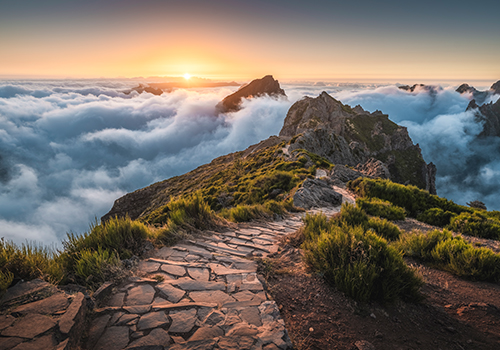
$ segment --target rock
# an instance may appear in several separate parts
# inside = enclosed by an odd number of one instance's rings
[[[88,333],[87,345],[87,349],[93,349],[95,345],[99,339],[102,335],[111,317],[110,315],[103,315],[101,316],[96,318],[92,323]]]
[[[129,328],[125,326],[118,327],[114,326],[106,329],[106,330],[97,343],[93,350],[122,350],[128,345],[129,341]]]
[[[353,167],[366,162],[371,158],[381,161],[387,166],[392,181],[403,183],[409,182],[421,188],[432,187],[426,182],[429,174],[426,164],[422,157],[420,147],[414,144],[409,136],[406,128],[398,125],[389,120],[387,116],[378,111],[371,113],[345,105],[323,92],[316,98],[306,97],[292,105],[287,114],[279,136],[291,138],[288,148],[289,153],[299,149],[304,149],[325,158],[334,164],[348,165]]]
[[[154,288],[150,285],[144,284],[135,287],[129,290],[126,301],[126,305],[128,306],[143,305],[150,304],[154,298],[155,292]]]
[[[249,308],[245,308],[240,311],[240,318],[244,321],[251,325],[255,326],[260,327],[262,324],[259,311],[257,307],[247,307]]]
[[[167,332],[160,328],[156,328],[151,331],[148,335],[140,338],[132,342],[125,350],[164,350],[162,349],[167,348],[170,341],[170,337]]]
[[[80,291],[77,294],[64,314],[63,314],[58,323],[60,332],[64,334],[68,334],[69,338],[73,338],[73,336],[82,332],[84,326],[85,314],[86,309],[85,306],[85,297]],[[77,339],[74,340],[77,341]],[[71,344],[74,345],[74,343]]]
[[[27,342],[21,343],[13,348],[12,350],[50,350],[55,349],[56,344],[57,346],[57,342],[55,339],[53,334],[48,334],[31,341]]]
[[[15,320],[15,318],[13,316],[9,315],[0,315],[0,331],[12,325],[12,324]]]
[[[210,273],[208,269],[202,268],[188,268],[188,273],[190,277],[196,280],[205,281],[209,281],[210,275]]]
[[[285,91],[280,86],[277,80],[273,79],[272,75],[267,75],[260,79],[256,79],[248,84],[241,87],[238,91],[226,97],[218,104],[216,108],[219,113],[224,113],[238,111],[241,107],[242,98],[252,98],[267,95],[273,97],[279,97],[281,96],[286,97]]]
[[[254,342],[254,338],[247,336],[231,336],[229,337],[224,337],[219,340],[218,345],[219,349],[224,350],[232,350],[236,349],[241,350],[251,350]]]
[[[215,310],[209,314],[204,321],[205,324],[211,326],[220,325],[223,323],[225,319],[225,315],[222,312]]]
[[[217,340],[213,339],[206,339],[204,340],[184,342],[172,345],[169,349],[170,350],[210,350],[214,349],[217,343]]]
[[[389,179],[391,178],[389,168],[381,161],[373,158],[369,158],[364,164],[359,164],[356,166],[356,170],[369,177],[376,178]]]
[[[126,294],[124,293],[115,293],[117,294],[113,294],[107,304],[109,306],[121,307],[123,306],[123,302]]]
[[[186,291],[197,291],[218,290],[225,290],[225,285],[223,282],[205,281],[197,281],[187,278],[185,279],[180,279],[173,281],[169,282],[173,284]]]
[[[104,283],[96,290],[92,296],[94,299],[97,306],[100,306],[101,302],[108,297],[112,292],[112,290],[114,285],[113,283],[108,281]]]
[[[223,330],[219,327],[216,326],[212,327],[208,326],[204,326],[195,331],[195,332],[189,339],[189,341],[195,341],[214,338],[219,337],[224,335],[224,334]]]
[[[53,328],[57,323],[50,317],[38,314],[28,314],[23,317],[16,320],[13,325],[9,327],[4,329],[1,334],[3,336],[24,338],[27,339],[31,339]]]
[[[32,293],[38,292],[42,290],[50,288],[53,285],[40,279],[36,279],[31,281],[21,282],[17,283],[16,285],[8,289],[0,300],[0,305],[25,296]]]
[[[498,81],[491,86],[490,89],[494,94],[500,94],[500,80]]]
[[[189,293],[190,298],[196,302],[201,302],[216,303],[220,305],[225,304],[223,303],[232,302],[236,300],[222,291],[213,291],[207,290],[209,291],[197,291]]]
[[[334,191],[331,184],[328,180],[322,179],[306,179],[300,188],[296,192],[294,195],[293,200],[294,205],[305,209],[309,209],[313,207],[324,207],[337,206],[342,203],[342,195]]]
[[[114,324],[117,326],[131,325],[137,323],[138,317],[139,319],[139,315],[135,314],[125,314],[120,317],[120,319]],[[136,320],[135,321],[135,322],[132,321]]]
[[[58,311],[65,310],[69,303],[68,298],[65,293],[56,293],[51,296],[47,298],[37,301],[19,306],[12,311],[14,312],[24,314],[31,313],[48,314],[52,314]]]
[[[161,270],[166,272],[172,275],[177,276],[184,276],[186,273],[185,267],[179,266],[165,264],[161,266]]]
[[[139,330],[143,330],[162,327],[169,324],[170,322],[166,316],[164,311],[160,311],[156,312],[151,312],[142,316],[137,324],[137,329]]]
[[[164,283],[158,284],[156,287],[160,292],[169,302],[176,303],[180,301],[186,293],[186,292],[180,289],[173,287],[170,283],[166,282]]]
[[[354,345],[359,350],[376,350],[375,346],[369,342],[364,340],[359,340],[361,341],[356,341]]]
[[[24,339],[16,337],[4,337],[6,338],[1,338],[0,346],[0,350],[9,350],[15,347],[20,344],[24,341]]]
[[[172,320],[172,323],[169,329],[169,333],[187,333],[191,331],[194,326],[197,319],[196,317],[197,311],[195,308],[191,309],[178,311],[174,311],[169,314]]]

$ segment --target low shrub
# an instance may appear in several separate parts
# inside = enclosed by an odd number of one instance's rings
[[[444,230],[443,231],[435,230],[426,234],[419,232],[406,233],[395,246],[403,251],[406,255],[411,256],[430,263],[436,267],[450,272],[456,275],[476,280],[496,282],[500,281],[500,254],[495,254],[491,249],[475,247],[459,236],[453,237],[450,231]]]
[[[435,226],[443,227],[449,224],[452,219],[457,216],[457,214],[449,211],[444,211],[439,208],[432,208],[425,211],[417,216],[417,220]]]
[[[404,208],[409,216],[414,217],[427,210],[433,208],[439,208],[444,211],[448,211],[459,214],[465,211],[470,211],[473,209],[458,205],[451,201],[432,194],[415,186],[398,184],[386,179],[379,179],[359,178],[349,182],[347,185],[350,190],[361,196],[370,198],[374,197],[391,202],[394,205]]]
[[[374,216],[382,217],[391,220],[404,220],[406,216],[404,209],[389,202],[376,198],[358,198],[356,201],[357,206],[368,214]]]
[[[6,241],[2,238],[0,241],[0,271],[3,277],[0,277],[5,285],[8,280],[12,278],[29,280],[37,278],[42,278],[51,282],[57,283],[63,280],[65,275],[64,267],[59,260],[57,252],[54,248],[41,246],[34,243],[25,243],[18,246],[12,242]]]
[[[500,238],[500,221],[487,216],[484,214],[476,211],[473,213],[464,213],[452,218],[449,226],[448,227],[449,229],[463,234],[485,238],[499,240]]]
[[[390,241],[398,239],[402,234],[398,226],[389,221],[385,219],[382,219],[378,217],[374,217],[369,219],[367,226],[370,230],[371,229],[380,236]]]
[[[255,205],[238,205],[235,207],[221,210],[220,215],[224,218],[230,221],[235,222],[244,222],[256,219],[269,217],[273,213],[269,210],[266,207],[260,204]]]
[[[325,216],[306,216],[304,234],[305,241],[302,246],[305,250],[305,258],[308,264],[324,276],[326,280],[351,297],[360,301],[378,300],[389,301],[399,298],[410,300],[419,300],[421,297],[419,289],[423,282],[416,272],[407,266],[399,252],[387,244],[386,240],[360,226],[350,226],[344,223],[340,225],[334,220],[327,221]]]
[[[112,267],[116,267],[120,265],[120,260],[117,254],[109,250],[100,247],[96,250],[84,249],[78,253],[78,257],[76,260],[74,270],[75,275],[85,284],[93,290],[108,279],[112,273]]]

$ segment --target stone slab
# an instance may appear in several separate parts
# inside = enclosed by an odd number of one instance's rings
[[[168,325],[170,322],[164,311],[160,311],[156,312],[151,312],[142,316],[137,324],[137,329],[140,330],[144,330],[154,328],[162,327]]]
[[[162,350],[165,348],[167,348],[170,341],[170,337],[167,332],[160,328],[156,328],[151,331],[148,335],[140,338],[132,342],[125,350],[146,350],[144,349],[153,350]]]
[[[197,302],[203,302],[201,301],[207,302],[216,303],[220,305],[225,304],[223,303],[233,302],[236,300],[224,292],[216,290],[218,291],[198,291],[192,292],[189,294],[190,298]]]
[[[132,306],[150,304],[154,298],[155,292],[154,288],[148,284],[142,284],[129,290],[125,304],[128,306]]]
[[[49,334],[44,336],[43,336],[31,341],[22,343],[14,347],[12,350],[50,350],[54,349],[57,344],[57,342],[53,334]]]
[[[183,297],[186,293],[185,291],[175,287],[170,283],[166,282],[159,284],[155,287],[161,294],[163,296],[170,302],[174,303],[178,303]]]
[[[114,326],[106,329],[104,333],[100,338],[93,350],[122,350],[128,345],[129,341],[129,328],[125,326]]]
[[[41,300],[26,304],[20,306],[14,309],[13,312],[24,314],[31,313],[48,314],[52,314],[56,312],[65,310],[69,303],[68,298],[65,293],[56,293],[46,298]]]
[[[170,313],[170,318],[172,319],[172,323],[169,329],[169,333],[189,333],[193,328],[197,320],[197,309],[189,309],[187,310],[174,311]]]
[[[13,300],[27,295],[33,293],[40,291],[44,289],[49,288],[53,285],[40,279],[36,279],[31,281],[21,282],[17,283],[16,285],[8,289],[0,300],[0,304],[6,303]]]
[[[56,322],[50,317],[38,314],[27,314],[27,315],[19,319],[11,326],[3,330],[1,334],[4,336],[24,338],[31,339],[47,331],[55,326]]]
[[[169,274],[176,276],[184,276],[186,273],[186,269],[182,266],[166,264],[164,264],[161,266],[161,270]]]

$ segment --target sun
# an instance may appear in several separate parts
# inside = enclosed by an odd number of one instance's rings
[[[187,80],[189,80],[191,77],[192,76],[188,73],[186,73],[182,76]]]

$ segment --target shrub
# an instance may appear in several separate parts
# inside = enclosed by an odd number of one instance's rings
[[[452,219],[458,215],[454,213],[449,211],[444,211],[439,208],[432,208],[425,211],[417,216],[417,220],[424,222],[431,225],[443,227],[449,224]]]
[[[75,275],[79,277],[87,286],[93,289],[102,283],[105,282],[108,276],[111,272],[110,268],[114,266],[119,266],[120,260],[116,253],[114,253],[106,249],[100,247],[96,250],[84,249],[78,253],[78,257],[76,260],[74,269]]]
[[[368,215],[360,208],[355,206],[347,202],[342,204],[341,210],[337,220],[346,224],[350,226],[360,226],[366,227],[369,219]]]
[[[351,190],[361,196],[370,198],[374,197],[391,202],[394,205],[404,208],[410,217],[414,217],[427,210],[433,208],[439,208],[445,211],[453,212],[458,214],[465,211],[470,211],[471,209],[458,205],[453,202],[429,193],[414,186],[397,184],[385,179],[377,179],[359,178],[349,182],[347,186]]]
[[[223,209],[220,213],[220,215],[230,221],[237,222],[244,222],[260,218],[269,217],[272,213],[262,205],[258,204],[256,205],[239,205],[235,207],[228,209]]]
[[[26,243],[18,246],[11,242],[0,239],[0,272],[5,276],[1,278],[6,283],[8,277],[12,275],[15,278],[30,280],[36,278],[41,278],[51,282],[57,283],[63,280],[65,274],[64,269],[58,258],[56,250],[50,247],[46,247],[32,243]]]
[[[387,245],[387,241],[370,231],[366,231],[360,226],[353,227],[345,224],[339,225],[333,220],[327,221],[324,216],[314,217],[306,217],[305,240],[302,247],[306,250],[305,259],[314,269],[324,275],[325,279],[352,298],[362,301],[376,300],[389,301],[399,298],[418,301],[421,297],[419,289],[423,282],[405,263],[400,253],[395,249]]]
[[[2,272],[0,269],[0,297],[4,291],[10,286],[14,278],[14,276],[11,272],[7,270],[8,271]]]
[[[63,245],[67,254],[70,256],[85,250],[92,250],[96,251],[100,248],[106,250],[116,251],[120,257],[128,256],[131,252],[137,255],[141,244],[150,236],[150,230],[142,223],[137,221],[133,221],[128,217],[124,218],[114,218],[104,223],[100,224],[94,223],[91,227],[90,231],[80,235],[76,235],[72,233],[67,233],[67,240],[63,241]]]
[[[406,216],[405,211],[403,208],[396,206],[389,202],[376,198],[358,198],[356,201],[357,206],[368,214],[374,216],[382,217],[391,220],[404,220]]]
[[[473,213],[463,213],[453,218],[452,219],[448,228],[454,231],[468,235],[491,239],[500,240],[500,221],[489,217],[477,211]]]
[[[386,220],[387,219],[382,219],[378,217],[368,219],[367,228],[371,229],[380,236],[390,241],[395,240],[399,238],[401,234],[399,227],[391,222]]]
[[[417,258],[430,263],[437,267],[451,272],[459,276],[477,280],[497,282],[500,281],[500,254],[496,254],[488,248],[476,248],[459,236],[455,237],[447,230],[440,231],[435,230],[426,234],[419,232],[414,232],[404,235],[396,245],[400,249],[407,255]]]

